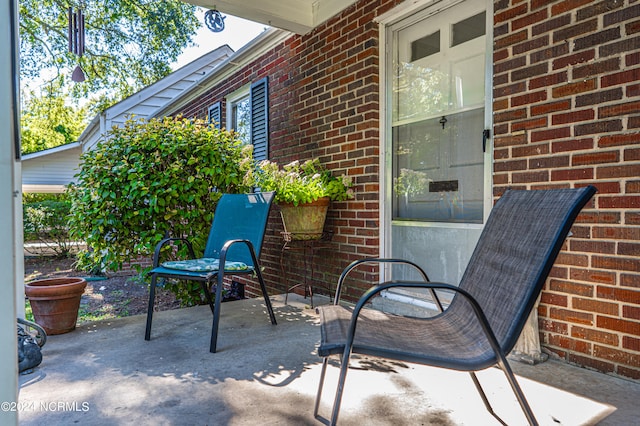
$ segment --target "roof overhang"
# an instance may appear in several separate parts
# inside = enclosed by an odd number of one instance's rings
[[[266,0],[250,2],[243,0],[184,0],[182,1],[208,9],[215,9],[228,14],[300,34],[306,34],[314,28],[342,11],[356,2],[358,0]]]

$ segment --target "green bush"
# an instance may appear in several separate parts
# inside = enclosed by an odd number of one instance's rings
[[[71,230],[73,236],[86,242],[88,249],[79,254],[79,266],[86,269],[119,270],[124,262],[151,255],[155,246],[165,235],[187,238],[194,243],[195,255],[202,256],[217,201],[223,193],[247,192],[249,188],[243,185],[244,174],[253,165],[251,146],[243,146],[233,133],[219,129],[200,120],[167,117],[163,119],[141,120],[128,120],[122,128],[114,127],[94,149],[83,154],[81,169],[77,176],[77,185],[71,188],[72,207],[71,212]],[[181,248],[175,255],[183,257],[188,253]]]
[[[25,245],[26,250],[32,254],[42,254],[42,248],[52,252],[57,256],[62,257],[67,257],[78,244],[71,240],[69,232],[69,216],[71,203],[64,194],[59,194],[54,197],[27,197],[33,199],[42,199],[43,201],[28,202],[23,204],[23,225],[25,242],[36,242],[41,244],[36,249]]]

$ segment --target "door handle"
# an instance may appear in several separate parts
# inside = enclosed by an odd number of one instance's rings
[[[490,137],[490,129],[484,129],[483,132],[483,153],[486,152],[486,149],[487,139],[491,138]]]

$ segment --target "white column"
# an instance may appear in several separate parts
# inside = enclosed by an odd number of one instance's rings
[[[23,260],[23,251],[16,248],[17,241],[23,238],[15,238],[22,233],[22,217],[16,215],[21,208],[15,205],[21,202],[19,189],[21,184],[20,173],[17,164],[15,143],[19,129],[15,126],[18,106],[16,103],[19,78],[17,74],[18,47],[17,38],[18,25],[17,16],[17,0],[5,0],[0,3],[0,272],[0,361],[0,404],[16,402],[18,398],[18,370],[17,359],[16,306],[18,288],[22,289],[24,279],[18,274],[17,267]],[[4,425],[18,425],[18,412],[2,409],[0,413],[0,423]]]

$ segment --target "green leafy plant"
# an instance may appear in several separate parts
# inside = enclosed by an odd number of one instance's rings
[[[67,257],[71,255],[72,251],[78,247],[78,243],[71,240],[69,229],[69,216],[71,203],[63,193],[57,197],[29,203],[23,204],[23,224],[25,243],[26,241],[25,250],[30,253],[37,255],[42,254],[43,249],[52,252],[57,256],[62,257]],[[30,244],[36,242],[35,246]]]
[[[323,197],[328,197],[332,200],[342,201],[353,198],[353,183],[350,177],[344,175],[339,177],[334,176],[320,164],[318,158],[304,162],[294,161],[281,168],[277,163],[266,160],[259,162],[255,168],[246,175],[245,181],[248,185],[257,187],[264,191],[275,191],[275,203],[292,203],[296,205],[312,202]]]
[[[216,128],[200,120],[167,117],[148,121],[130,119],[121,127],[114,127],[94,149],[83,154],[81,171],[77,174],[77,184],[71,188],[71,228],[73,236],[86,242],[88,249],[78,254],[79,266],[84,269],[117,270],[126,262],[150,256],[158,242],[167,235],[189,239],[193,244],[197,255],[201,255],[207,239],[216,203],[223,193],[247,192],[249,188],[243,184],[243,178],[253,163],[251,146],[245,146],[230,132]],[[184,258],[187,254],[185,246],[166,254]]]

